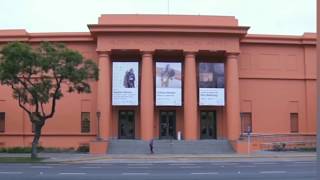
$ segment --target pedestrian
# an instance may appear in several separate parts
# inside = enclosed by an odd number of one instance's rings
[[[153,139],[151,139],[149,143],[150,153],[153,154],[154,154],[153,147]]]

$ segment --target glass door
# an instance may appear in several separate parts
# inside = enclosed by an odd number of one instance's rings
[[[162,139],[174,139],[176,136],[176,112],[174,111],[160,111],[160,115],[159,119],[160,123],[160,134],[159,138]]]
[[[216,112],[214,111],[201,111],[200,114],[200,138],[203,139],[215,139],[217,138],[216,121]]]
[[[119,111],[119,123],[118,125],[119,139],[134,139],[135,137],[135,120],[134,111],[121,111],[123,110]]]

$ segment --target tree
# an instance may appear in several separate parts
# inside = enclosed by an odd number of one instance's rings
[[[56,109],[57,101],[61,99],[65,93],[70,93],[74,92],[83,93],[90,93],[91,91],[89,80],[98,80],[98,67],[92,60],[85,60],[81,54],[74,50],[68,49],[64,44],[54,44],[47,42],[41,43],[38,48],[32,48],[29,44],[18,42],[12,42],[14,43],[9,43],[0,50],[0,83],[3,85],[10,86],[13,91],[13,96],[18,102],[19,107],[23,109],[29,116],[30,120],[34,126],[34,136],[32,146],[31,158],[37,158],[37,147],[41,134],[42,127],[43,127],[48,119],[53,117]]]

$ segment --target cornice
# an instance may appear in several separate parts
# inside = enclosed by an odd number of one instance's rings
[[[218,26],[208,25],[202,26],[196,25],[198,26],[184,25],[170,25],[148,24],[133,24],[135,25],[129,24],[121,24],[117,25],[111,24],[113,25],[105,24],[89,24],[88,27],[89,29],[94,35],[100,33],[128,33],[132,32],[136,33],[138,32],[145,33],[149,32],[150,33],[154,32],[159,33],[199,33],[222,34],[231,34],[239,36],[243,36],[247,34],[249,27],[245,26]]]
[[[49,41],[60,42],[86,42],[95,41],[94,37],[88,32],[61,32],[55,33],[57,32],[51,33],[29,33],[24,30],[0,30],[0,42],[9,42],[14,41],[33,42]]]
[[[316,36],[311,33],[305,33],[305,34],[301,36],[285,35],[265,35],[249,34],[245,36],[245,37],[241,39],[240,43],[245,44],[277,44],[305,45],[316,45]]]

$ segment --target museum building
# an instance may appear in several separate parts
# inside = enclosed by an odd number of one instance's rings
[[[275,142],[304,142],[315,143],[316,131],[316,33],[306,33],[300,36],[286,35],[256,35],[247,33],[249,26],[239,26],[237,18],[230,16],[157,15],[101,15],[97,24],[88,24],[89,32],[29,33],[24,29],[0,30],[0,47],[11,41],[21,41],[36,46],[42,41],[63,42],[70,48],[78,51],[86,58],[94,60],[100,68],[99,81],[91,83],[92,94],[67,94],[58,102],[55,116],[46,122],[39,145],[46,147],[75,148],[89,144],[93,153],[107,151],[109,141],[114,141],[123,139],[148,141],[152,139],[159,141],[169,139],[178,141],[227,140],[237,152],[244,152],[246,139],[249,132],[253,139],[251,146],[254,150],[262,149]],[[0,147],[30,146],[33,138],[32,125],[26,113],[19,108],[17,100],[13,99],[10,87],[0,86]]]

